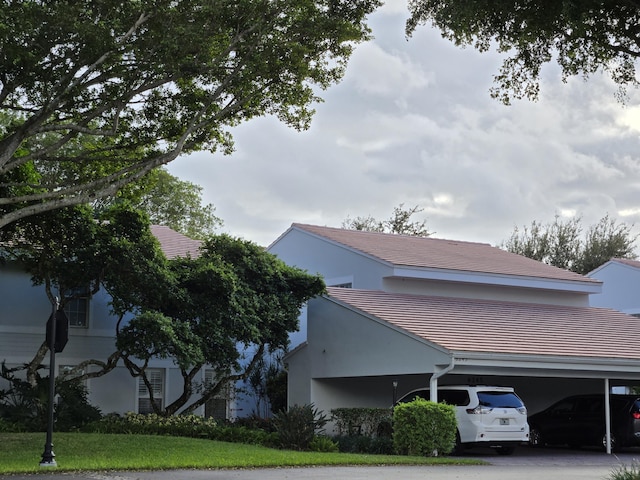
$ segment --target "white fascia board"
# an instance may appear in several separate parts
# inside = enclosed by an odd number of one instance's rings
[[[542,290],[567,291],[586,294],[602,293],[602,282],[597,282],[585,280],[585,282],[572,281],[535,277],[530,277],[511,275],[503,275],[487,273],[467,271],[436,269],[423,269],[401,267],[394,268],[391,277],[432,280],[463,283],[515,287],[538,289]]]
[[[548,371],[559,370],[579,372],[588,372],[624,374],[631,374],[635,378],[640,378],[640,359],[571,357],[562,356],[522,355],[510,355],[470,352],[454,352],[456,367],[479,367],[521,369]]]

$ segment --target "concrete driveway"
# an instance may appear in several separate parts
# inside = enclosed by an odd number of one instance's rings
[[[452,480],[456,479],[477,480],[606,480],[616,468],[624,465],[628,466],[640,460],[640,450],[627,452],[615,455],[609,455],[593,450],[545,449],[520,448],[513,456],[500,456],[490,451],[475,451],[463,457],[480,459],[490,464],[479,466],[409,466],[387,467],[330,467],[245,470],[193,470],[138,472],[95,472],[66,474],[58,473],[53,470],[45,470],[37,474],[0,477],[9,480],[279,480],[283,479],[300,480],[385,480],[393,479],[410,480]]]

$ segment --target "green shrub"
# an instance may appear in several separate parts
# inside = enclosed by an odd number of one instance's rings
[[[372,437],[386,434],[390,435],[390,425],[392,417],[392,410],[387,408],[338,408],[331,410],[332,420],[335,421],[339,435],[345,435],[349,436],[356,435],[362,435]]]
[[[122,416],[115,414],[108,415],[82,429],[90,432],[107,433],[144,434],[196,437],[208,437],[217,424],[214,419],[191,415],[163,416],[155,414],[139,414],[130,412]]]
[[[419,397],[412,402],[400,404],[394,408],[393,421],[394,432],[393,441],[395,451],[399,454],[429,456],[449,453],[454,449],[457,425],[454,406],[427,401]]]
[[[339,451],[343,453],[376,454],[389,455],[394,453],[393,442],[391,436],[382,436],[372,437],[360,435],[341,435],[332,438],[338,445]]]
[[[326,436],[315,436],[311,442],[310,441],[309,450],[317,452],[324,452],[329,453],[338,452],[339,450],[338,444],[330,438]]]
[[[9,381],[9,389],[0,390],[0,416],[10,427],[11,431],[46,431],[48,426],[49,378],[36,375],[35,385],[16,377],[13,371],[2,365],[2,377]],[[55,392],[58,400],[54,405],[54,430],[59,431],[68,431],[75,430],[101,417],[100,410],[89,403],[87,390],[85,386],[78,381],[57,381]]]
[[[640,464],[635,461],[629,466],[622,466],[613,471],[609,478],[611,480],[640,480]]]
[[[311,443],[316,435],[323,433],[324,427],[328,421],[325,415],[320,412],[311,405],[296,406],[296,405],[285,411],[280,412],[275,415],[273,420],[275,428],[279,438],[280,446],[286,449],[303,450],[309,450]]]

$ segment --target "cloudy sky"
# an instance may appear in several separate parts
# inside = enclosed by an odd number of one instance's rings
[[[581,215],[583,227],[595,223],[606,214],[640,229],[640,92],[632,92],[626,106],[617,102],[615,85],[599,74],[586,82],[579,78],[562,83],[557,67],[550,66],[545,70],[539,102],[519,101],[508,107],[490,98],[489,89],[502,61],[500,55],[459,48],[440,38],[439,32],[423,25],[410,40],[405,39],[406,0],[390,0],[369,19],[375,40],[357,47],[342,82],[324,93],[310,130],[300,133],[269,118],[254,120],[234,130],[237,151],[230,156],[201,153],[175,160],[169,168],[171,174],[203,186],[205,203],[212,203],[225,224],[221,231],[267,246],[294,222],[340,227],[345,218],[370,215],[380,220],[388,218],[396,205],[419,206],[425,210],[412,219],[425,220],[435,237],[501,244],[517,226],[529,225],[533,221],[550,222],[556,214],[563,216]]]

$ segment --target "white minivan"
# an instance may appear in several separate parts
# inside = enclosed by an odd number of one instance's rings
[[[438,387],[438,401],[455,406],[458,429],[454,453],[459,453],[464,449],[476,446],[494,447],[499,454],[508,455],[512,453],[518,445],[526,444],[529,439],[529,427],[527,421],[527,411],[522,401],[516,394],[512,387],[456,385]],[[397,403],[407,403],[418,397],[430,400],[430,389],[417,389],[403,396]]]

